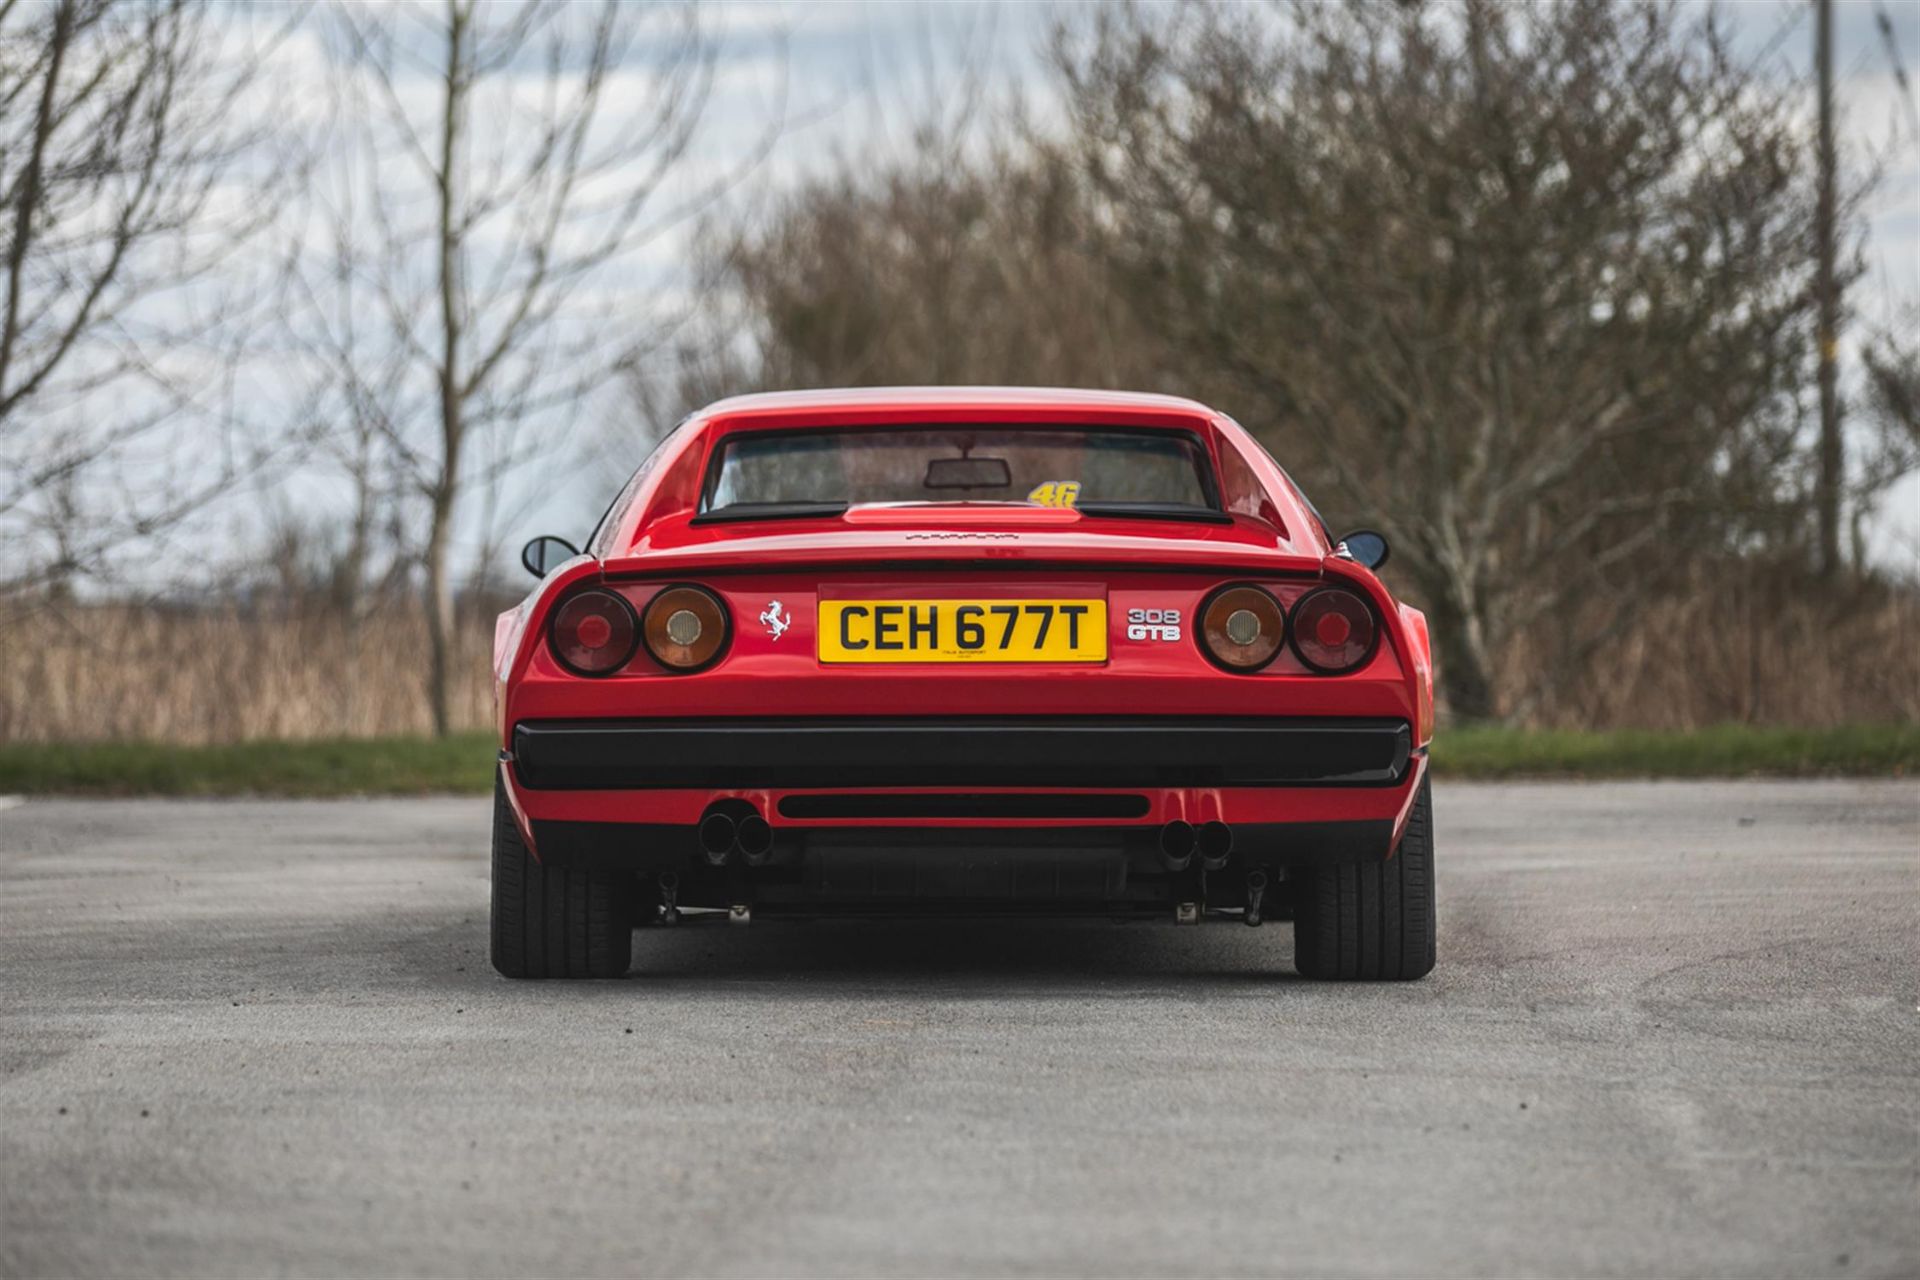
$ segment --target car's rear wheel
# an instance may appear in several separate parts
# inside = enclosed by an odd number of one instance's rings
[[[1399,849],[1387,861],[1328,866],[1300,874],[1295,909],[1295,965],[1304,977],[1337,980],[1411,980],[1423,977],[1434,968],[1436,927],[1430,784],[1423,779]]]
[[[498,972],[510,978],[616,978],[624,975],[630,965],[634,908],[631,878],[607,871],[544,866],[530,855],[518,830],[500,778],[496,777],[492,846],[491,962]]]

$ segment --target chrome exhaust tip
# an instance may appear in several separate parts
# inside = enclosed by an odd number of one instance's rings
[[[735,842],[750,866],[763,866],[771,852],[773,843],[773,831],[766,819],[757,814],[749,814],[739,820],[735,833]]]
[[[698,827],[698,841],[709,863],[716,866],[724,865],[736,844],[737,828],[734,819],[724,812],[712,811],[704,817]]]
[[[1218,821],[1211,821],[1202,825],[1197,831],[1197,842],[1204,869],[1217,872],[1225,866],[1232,852],[1234,840],[1232,829],[1228,824]]]
[[[1181,820],[1173,820],[1164,825],[1160,835],[1160,852],[1163,863],[1169,871],[1183,871],[1188,867],[1196,844],[1196,833],[1193,825]]]

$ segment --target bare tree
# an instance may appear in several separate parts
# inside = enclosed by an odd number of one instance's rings
[[[1885,447],[1899,455],[1888,479],[1897,478],[1920,463],[1920,393],[1920,342],[1887,331],[1876,335],[1865,351],[1868,406],[1888,438]],[[1909,313],[1907,324],[1920,320],[1920,313]],[[1906,329],[1907,336],[1917,331],[1913,328]]]
[[[108,553],[128,540],[154,535],[224,490],[249,459],[250,442],[232,439],[230,395],[249,304],[261,298],[261,278],[236,264],[274,216],[284,167],[260,121],[266,92],[257,75],[285,27],[260,27],[192,0],[155,3],[85,0],[24,4],[0,1],[0,533],[10,550],[0,587],[61,583],[101,568]],[[191,434],[192,448],[176,449],[181,433]]]
[[[771,218],[711,238],[704,254],[711,299],[739,301],[744,314],[725,316],[721,343],[685,349],[680,369],[689,403],[749,387],[967,383],[1125,385],[1138,370],[1138,333],[1099,266],[1082,253],[1084,200],[1076,175],[1056,151],[1008,147],[982,157],[967,157],[949,140],[928,139],[909,160],[878,172],[844,173],[806,185],[782,202]]]
[[[1559,638],[1558,679],[1624,625],[1677,564],[1704,552],[1810,540],[1806,409],[1813,368],[1810,147],[1790,87],[1772,84],[1735,61],[1714,25],[1664,4],[1579,0],[1527,5],[1465,3],[1104,11],[1057,45],[1080,154],[1102,197],[1103,252],[1177,354],[1183,376],[1231,406],[1345,518],[1383,523],[1406,554],[1396,558],[1434,620],[1442,681],[1453,713],[1472,719],[1525,708],[1499,704],[1496,678],[1519,640],[1577,613],[1580,633]]]
[[[1003,10],[922,13],[896,49],[887,85],[868,87],[857,149],[758,204],[703,228],[696,247],[700,312],[669,341],[665,369],[650,363],[633,370],[633,399],[640,415],[663,430],[690,409],[725,395],[768,388],[927,383],[1066,383],[1111,387],[1134,382],[1139,335],[1098,262],[1084,253],[1086,189],[1068,156],[1034,125],[1019,92],[995,73]]]
[[[1897,318],[1898,328],[1887,327],[1871,332],[1863,350],[1863,390],[1851,496],[1853,557],[1857,569],[1866,567],[1866,522],[1878,509],[1891,489],[1920,468],[1920,343],[1912,335],[1920,331],[1920,308],[1909,307]]]
[[[425,511],[421,556],[430,644],[427,686],[435,729],[447,732],[455,609],[452,546],[466,495],[539,456],[553,457],[587,395],[614,374],[647,327],[650,285],[636,255],[735,175],[689,178],[686,163],[713,85],[714,50],[691,6],[492,4],[448,0],[436,6],[375,11],[344,4],[333,10],[332,43],[350,73],[348,129],[338,142],[347,161],[323,215],[338,229],[324,264],[306,276],[313,347],[333,384],[381,434]]]

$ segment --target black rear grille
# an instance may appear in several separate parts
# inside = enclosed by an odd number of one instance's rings
[[[1146,796],[1125,794],[963,793],[845,793],[786,796],[779,801],[778,812],[782,818],[810,820],[849,819],[1136,819],[1146,816],[1151,808]]]

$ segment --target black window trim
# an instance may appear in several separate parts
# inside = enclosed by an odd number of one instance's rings
[[[772,428],[743,427],[722,430],[712,439],[694,519],[704,519],[727,509],[709,506],[717,485],[727,441],[736,434],[757,439],[877,431],[903,431],[921,428],[942,429],[1095,431],[1123,435],[1185,437],[1196,449],[1198,476],[1207,506],[1194,510],[1229,516],[1221,502],[1215,459],[1199,430],[1183,427],[1159,427],[1097,422],[924,422],[903,421]]]

